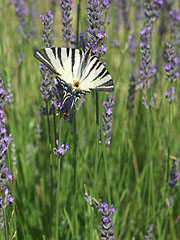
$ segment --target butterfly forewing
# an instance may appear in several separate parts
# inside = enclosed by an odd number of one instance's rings
[[[114,89],[113,81],[112,80],[111,76],[105,67],[97,57],[93,56],[91,56],[89,62],[89,63],[80,81],[80,85],[82,85],[82,87],[86,87],[84,86],[87,85],[90,90],[103,91],[113,91]]]
[[[79,89],[83,91],[97,90],[106,91],[113,91],[114,87],[112,79],[109,73],[104,66],[96,56],[91,56],[91,49],[85,52],[85,53],[78,49],[64,48],[58,48],[52,47],[54,48],[47,48],[36,51],[34,55],[38,60],[44,64],[54,73],[60,76],[61,79],[68,84],[72,86],[74,82],[79,81]]]

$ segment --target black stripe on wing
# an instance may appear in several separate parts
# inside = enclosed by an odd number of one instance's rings
[[[99,60],[97,58],[94,64],[93,64],[88,73],[83,79],[82,82],[87,78],[94,69],[95,67],[99,62]]]
[[[89,89],[92,91],[105,91],[110,92],[114,91],[114,89],[113,80],[111,79],[106,82],[96,87],[97,88]]]
[[[91,52],[91,48],[90,47],[86,53],[85,51],[85,55],[81,66],[81,76],[82,78],[82,74],[86,67],[88,63],[88,60],[90,56]]]
[[[59,48],[57,49],[58,57],[58,58],[63,69],[64,69],[64,68],[61,55],[61,48]]]
[[[45,49],[41,49],[41,50],[36,51],[34,54],[35,57],[42,63],[46,66],[54,73],[58,75],[60,74],[58,73],[57,73],[52,64],[50,59],[47,54]],[[54,55],[54,51],[52,49],[52,51]]]
[[[72,62],[71,69],[71,70],[73,74],[73,69],[75,62],[75,49],[72,49],[71,64]]]

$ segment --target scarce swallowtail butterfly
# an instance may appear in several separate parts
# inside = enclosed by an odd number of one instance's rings
[[[92,54],[91,49],[85,52],[78,49],[64,48],[57,48],[54,47],[50,48],[46,48],[36,51],[34,55],[38,60],[50,69],[53,73],[57,75],[56,78],[59,82],[65,92],[64,103],[69,96],[73,96],[73,101],[72,105],[79,98],[83,95],[92,91],[113,91],[114,89],[113,81],[109,73],[103,64],[98,58],[98,57]]]

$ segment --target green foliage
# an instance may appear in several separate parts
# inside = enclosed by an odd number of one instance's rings
[[[165,202],[169,192],[167,177],[172,165],[172,160],[179,157],[180,152],[179,97],[179,78],[176,83],[176,99],[170,106],[163,95],[169,85],[165,76],[163,53],[165,43],[169,38],[169,32],[165,35],[160,45],[157,31],[153,32],[152,51],[153,62],[159,58],[158,81],[152,85],[152,90],[155,100],[155,105],[148,111],[142,104],[142,93],[138,87],[135,93],[134,110],[127,110],[129,78],[130,73],[139,73],[140,51],[137,47],[137,54],[134,58],[135,65],[129,62],[128,36],[135,32],[138,37],[138,47],[140,42],[139,38],[143,20],[140,24],[135,17],[134,8],[131,0],[129,5],[130,9],[129,19],[133,23],[129,31],[121,24],[119,32],[114,31],[116,16],[116,6],[112,6],[112,21],[107,27],[108,36],[107,43],[107,52],[101,61],[107,62],[107,69],[111,74],[114,81],[115,89],[114,93],[115,104],[113,108],[113,132],[110,146],[104,146],[104,135],[102,145],[98,143],[99,127],[103,133],[101,115],[104,110],[102,105],[107,95],[103,92],[99,93],[99,108],[100,126],[96,127],[96,96],[92,93],[85,96],[86,101],[83,107],[76,111],[76,136],[73,123],[72,125],[66,120],[62,120],[61,131],[59,125],[59,117],[55,115],[55,122],[51,114],[50,119],[50,130],[52,142],[50,146],[47,118],[43,115],[41,120],[42,136],[39,141],[36,137],[36,113],[41,105],[45,106],[40,94],[40,73],[38,68],[39,64],[33,56],[34,49],[40,49],[43,45],[41,39],[41,21],[39,17],[41,10],[48,11],[51,7],[48,1],[39,0],[37,4],[37,17],[35,21],[36,39],[30,38],[23,44],[20,33],[17,29],[18,23],[15,15],[13,6],[6,3],[0,3],[0,43],[0,57],[1,61],[0,68],[6,87],[8,78],[10,78],[15,101],[6,107],[7,128],[12,134],[15,146],[17,162],[12,168],[14,180],[11,191],[15,201],[8,217],[10,229],[10,236],[6,239],[12,239],[13,234],[17,231],[16,239],[58,239],[84,239],[100,239],[100,214],[86,203],[84,199],[84,183],[89,194],[96,198],[114,205],[116,212],[113,216],[115,239],[143,239],[150,224],[154,224],[153,239],[169,239],[173,240],[180,239],[180,220],[179,184],[173,194],[174,204],[168,207]],[[55,145],[55,124],[57,139],[60,135],[60,144],[67,143],[70,148],[61,160],[54,157],[51,150]],[[56,6],[54,23],[55,27],[55,46],[62,46],[61,25],[58,6]],[[84,0],[80,10],[80,31],[86,32],[86,10]],[[18,64],[18,54],[20,50],[24,53],[24,58],[21,64]],[[121,47],[114,46],[111,41],[117,37]],[[77,2],[73,14],[73,23],[76,27],[76,16]],[[160,24],[161,18],[153,25],[154,29]],[[0,239],[5,239],[3,230],[0,231]],[[17,223],[12,225],[11,217]],[[32,1],[27,1],[31,7]],[[11,163],[11,151],[9,157]],[[167,160],[169,164],[167,169]]]

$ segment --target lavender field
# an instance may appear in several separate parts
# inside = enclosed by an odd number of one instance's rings
[[[0,168],[0,239],[36,240],[144,240],[180,240],[180,195],[179,184],[180,172],[179,168],[180,148],[180,86],[179,82],[180,54],[180,0],[175,0],[43,0],[0,0]],[[47,57],[47,48],[52,48],[52,57],[58,53],[58,64],[66,67],[72,76],[77,69],[87,69],[84,84],[79,80],[71,84],[69,77],[63,78],[63,73],[55,74],[50,64],[40,63],[41,55]],[[88,88],[91,71],[97,73],[99,67],[102,71],[98,74],[94,74],[93,84],[99,84],[100,88]],[[84,60],[81,67],[77,60],[82,56],[90,63]],[[67,54],[68,61],[63,60],[63,52]],[[103,77],[107,80],[100,84]]]

